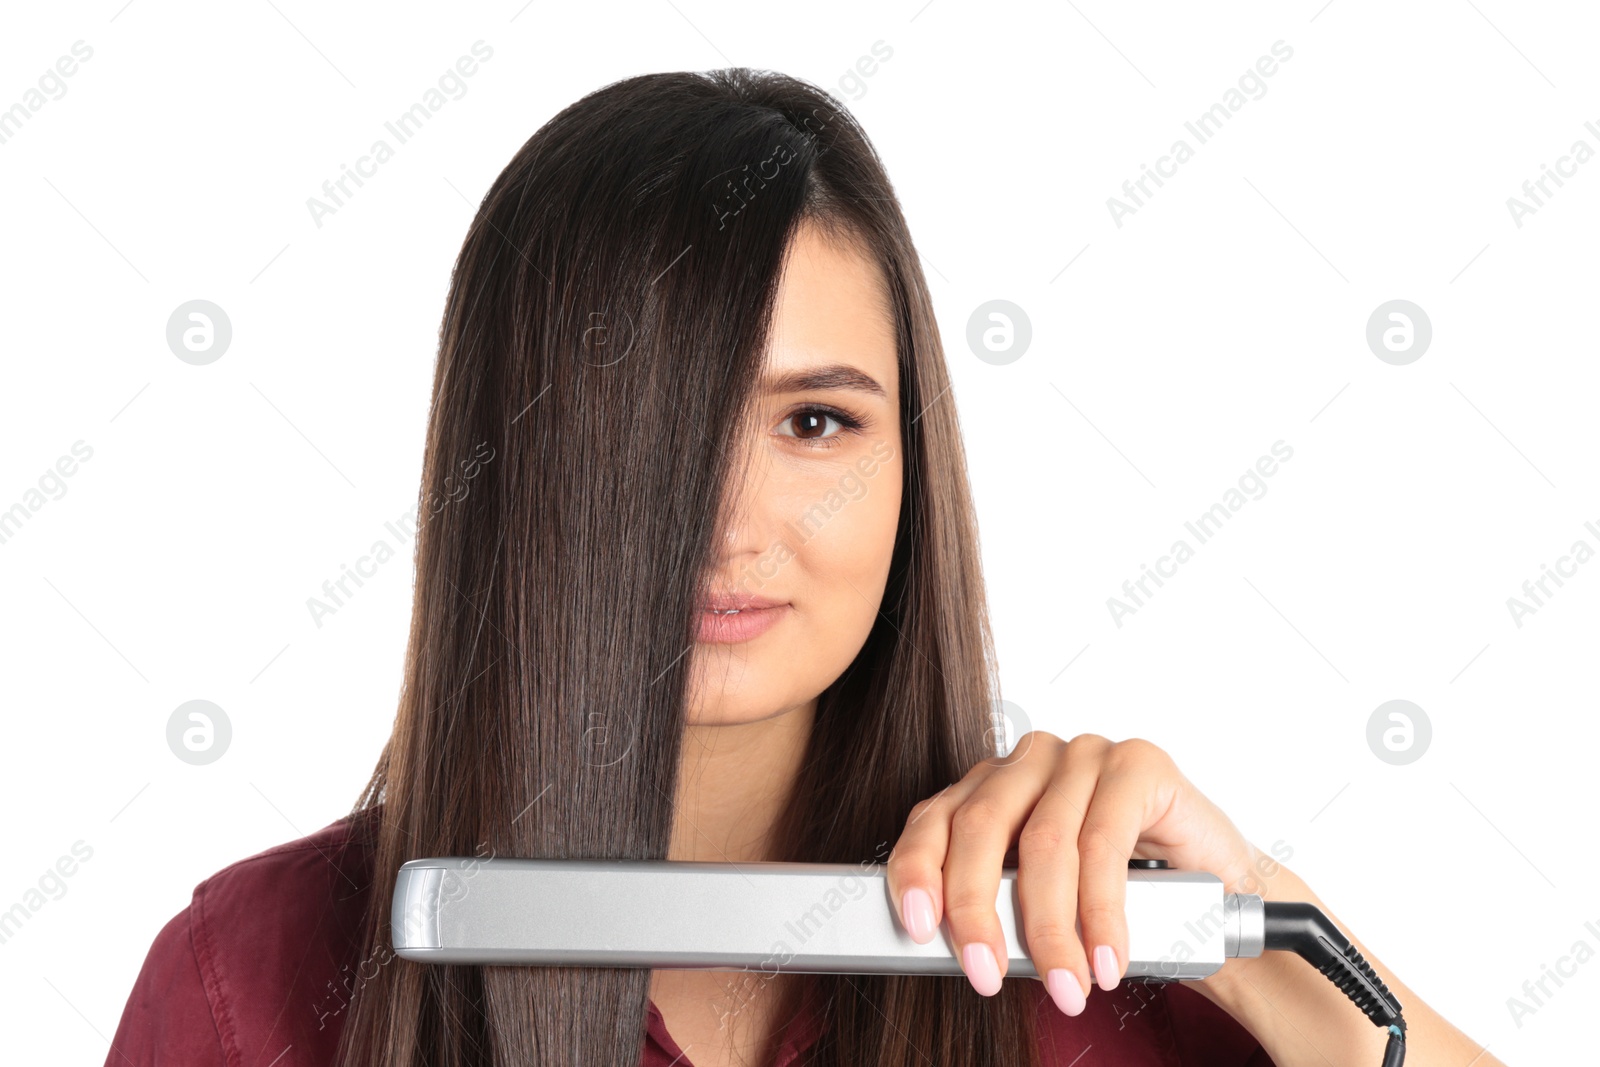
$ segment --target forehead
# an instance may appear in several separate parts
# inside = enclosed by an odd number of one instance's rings
[[[826,365],[841,364],[853,367],[881,384],[891,400],[897,395],[897,349],[894,322],[888,307],[887,281],[875,259],[806,222],[799,226],[786,254],[765,370],[769,379]]]

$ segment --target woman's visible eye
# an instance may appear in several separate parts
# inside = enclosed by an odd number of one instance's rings
[[[797,410],[786,417],[780,425],[780,435],[795,437],[810,447],[833,447],[844,431],[859,432],[865,425],[864,421],[841,410],[831,407],[814,405]],[[838,423],[841,428],[841,432],[827,433],[826,428],[829,421]]]

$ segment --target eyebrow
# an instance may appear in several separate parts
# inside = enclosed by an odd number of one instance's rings
[[[875,379],[856,368],[845,364],[833,364],[797,371],[777,376],[770,376],[765,379],[766,390],[770,393],[800,392],[816,390],[845,389],[863,391],[887,400],[886,391]]]

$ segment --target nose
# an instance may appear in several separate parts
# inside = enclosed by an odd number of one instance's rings
[[[734,456],[734,465],[730,471],[731,489],[728,502],[721,514],[716,542],[722,571],[729,578],[728,571],[737,569],[743,558],[759,556],[770,547],[774,534],[769,496],[772,488],[769,467],[760,450],[747,448]]]

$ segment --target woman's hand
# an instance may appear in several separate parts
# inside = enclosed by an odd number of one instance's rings
[[[1090,733],[1067,740],[1036,730],[1021,737],[1009,757],[980,762],[963,779],[915,806],[887,864],[888,885],[902,923],[918,943],[931,941],[946,916],[964,970],[979,993],[993,996],[1000,988],[1006,958],[1005,943],[995,905],[1006,855],[1014,841],[1023,934],[1032,960],[1057,1006],[1070,1016],[1082,1012],[1090,983],[1090,963],[1102,990],[1113,990],[1128,964],[1125,894],[1129,857],[1165,859],[1172,868],[1215,873],[1230,891],[1248,875],[1262,854],[1182,775],[1165,751],[1140,738],[1115,743]]]

